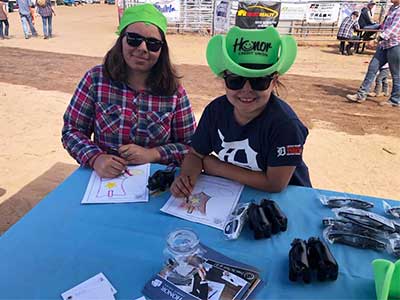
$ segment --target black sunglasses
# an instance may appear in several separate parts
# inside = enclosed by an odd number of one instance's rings
[[[130,32],[126,32],[125,34],[128,46],[136,47],[140,46],[143,41],[146,43],[146,46],[148,50],[152,52],[156,52],[160,50],[160,49],[163,45],[163,41],[159,40],[155,38],[147,38],[140,35],[136,33]]]
[[[340,243],[348,245],[354,247],[365,249],[373,249],[379,251],[383,251],[386,249],[386,245],[383,241],[379,239],[350,232],[343,231],[335,231],[331,230],[333,231],[327,233],[326,236],[328,240],[334,243]]]
[[[248,80],[250,84],[252,89],[257,91],[261,91],[266,90],[269,88],[270,84],[273,79],[273,76],[255,77],[254,78],[244,77],[238,75],[225,73],[223,77],[225,81],[226,87],[232,90],[237,90],[242,89],[246,82]]]
[[[327,206],[331,208],[350,207],[361,209],[367,209],[375,207],[373,203],[358,199],[348,198],[329,198],[327,202]]]

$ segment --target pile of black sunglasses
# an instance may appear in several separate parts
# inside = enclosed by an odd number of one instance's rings
[[[164,170],[159,170],[155,172],[152,176],[149,177],[147,187],[150,191],[151,194],[162,192],[168,189],[172,184],[174,180],[175,176],[175,168],[168,168]]]
[[[400,206],[392,206],[388,203],[385,201],[383,201],[383,207],[386,214],[392,217],[396,218],[400,218]]]
[[[295,238],[291,244],[292,247],[289,252],[289,279],[292,281],[302,280],[306,283],[310,283],[315,276],[320,281],[332,280],[331,281],[337,280],[338,275],[338,265],[328,246],[317,237],[311,237],[307,241]]]
[[[251,203],[248,209],[248,221],[251,229],[254,233],[254,238],[257,239],[269,238],[272,234],[276,234],[287,230],[287,218],[280,208],[277,203],[271,200],[267,199],[262,199],[260,204]]]
[[[333,209],[337,218],[325,218],[322,222],[325,227],[324,234],[325,239],[332,243],[340,243],[359,248],[366,249],[371,249],[379,251],[387,251],[398,256],[400,255],[400,240],[397,234],[400,233],[400,225],[396,222],[387,218],[372,212],[364,210],[373,207],[372,203],[356,199],[347,199],[343,198],[339,200],[331,199],[322,204],[332,207],[341,207]]]

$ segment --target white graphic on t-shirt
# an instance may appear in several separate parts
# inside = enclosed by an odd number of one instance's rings
[[[225,142],[224,137],[218,128],[218,133],[221,140],[222,141],[221,146],[223,148],[218,154],[219,159],[233,164],[242,167],[250,169],[256,171],[262,171],[258,166],[256,158],[257,153],[250,147],[248,138],[244,140],[239,141]],[[246,155],[247,163],[235,161],[235,155],[239,150],[243,150]]]
[[[282,147],[277,147],[277,157],[284,156],[286,155],[286,147],[284,146]]]

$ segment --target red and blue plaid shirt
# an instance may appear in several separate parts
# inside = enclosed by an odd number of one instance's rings
[[[352,20],[352,16],[347,16],[342,22],[339,28],[337,35],[338,38],[351,39],[352,35],[353,37],[354,32],[360,29],[357,18],[356,20]]]
[[[380,43],[383,49],[386,49],[394,47],[400,44],[400,5],[395,6],[393,5],[390,9],[383,25],[383,31],[380,36],[383,40]]]
[[[173,96],[155,96],[146,91],[134,91],[124,83],[110,80],[104,76],[104,66],[100,65],[93,68],[87,72],[79,84],[64,115],[64,125],[62,131],[62,140],[64,148],[82,165],[87,165],[92,157],[101,153],[113,153],[112,149],[123,145],[132,143],[143,147],[150,148],[156,147],[162,157],[160,163],[169,164],[180,164],[187,150],[196,126],[192,108],[184,88],[181,85]],[[90,139],[93,133],[94,140]]]

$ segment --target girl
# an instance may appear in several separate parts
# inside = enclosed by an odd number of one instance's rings
[[[206,107],[192,140],[191,151],[185,158],[179,175],[171,187],[172,194],[177,197],[189,197],[199,174],[203,171],[211,175],[224,177],[267,192],[280,192],[289,184],[311,187],[308,170],[302,159],[302,154],[308,131],[287,103],[276,96],[273,92],[278,83],[278,76],[286,72],[294,62],[297,51],[296,41],[291,36],[281,36],[272,26],[262,30],[248,30],[232,27],[226,36],[218,35],[211,39],[207,48],[207,61],[213,73],[224,78],[226,95],[217,98]]]
[[[97,66],[88,71],[80,83],[64,115],[64,126],[62,132],[63,145],[80,164],[94,169],[100,177],[116,177],[124,171],[127,164],[142,164],[154,162],[180,164],[195,129],[194,115],[185,90],[179,82],[178,77],[170,62],[168,47],[166,39],[167,21],[163,14],[150,4],[142,4],[126,9],[123,15],[117,32],[119,36],[115,44],[106,54],[103,65]],[[94,141],[90,138],[94,133]]]

